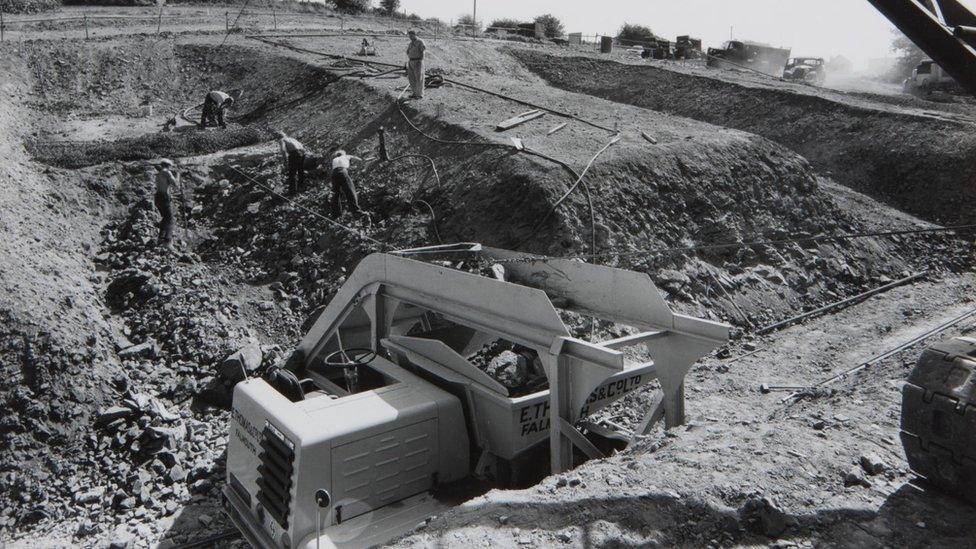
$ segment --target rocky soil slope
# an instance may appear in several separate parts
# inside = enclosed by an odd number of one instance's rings
[[[581,57],[554,56],[540,51],[512,50],[512,54],[553,86],[659,111],[666,112],[761,135],[804,155],[817,170],[848,186],[927,219],[944,222],[974,222],[976,207],[976,145],[974,119],[950,114],[898,108],[877,102],[868,107],[858,102],[839,102],[810,92],[802,93],[769,85],[757,87],[646,65],[637,66]]]

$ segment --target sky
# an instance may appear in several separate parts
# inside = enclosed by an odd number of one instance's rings
[[[835,55],[844,55],[854,63],[856,69],[865,68],[871,58],[892,57],[890,48],[894,27],[866,0],[526,0],[477,0],[477,19],[487,24],[498,18],[531,19],[540,14],[551,13],[563,22],[567,32],[582,32],[586,34],[613,34],[625,22],[646,25],[656,33],[672,40],[679,35],[689,34],[703,39],[705,46],[719,46],[731,36],[791,48],[794,56],[815,56],[829,58]],[[401,0],[401,10],[427,17],[437,17],[447,22],[472,12],[474,0]],[[976,0],[961,0],[966,4],[976,10]]]

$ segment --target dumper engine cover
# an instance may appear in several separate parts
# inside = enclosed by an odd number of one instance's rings
[[[901,438],[911,469],[944,491],[955,494],[976,503],[976,339],[958,338],[936,344],[923,352],[903,389],[903,398],[901,424]]]

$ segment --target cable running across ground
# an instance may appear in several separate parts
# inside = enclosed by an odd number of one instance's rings
[[[592,157],[583,170],[578,176],[576,180],[564,194],[561,198],[556,201],[544,217],[543,216],[533,229],[529,236],[522,240],[516,247],[520,247],[530,238],[534,236],[549,217],[572,193],[578,186],[582,184],[584,177],[598,157],[620,140],[620,136],[616,135]],[[593,242],[591,243],[593,252],[591,255],[595,255],[595,217],[593,209],[592,202],[589,198],[589,193],[587,190],[587,196],[590,201],[590,207],[592,236]]]

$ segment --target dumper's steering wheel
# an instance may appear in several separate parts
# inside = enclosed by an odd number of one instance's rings
[[[348,369],[366,365],[372,362],[378,355],[377,351],[367,348],[351,348],[349,349],[341,349],[329,354],[324,361],[324,365],[331,368],[335,368]]]

